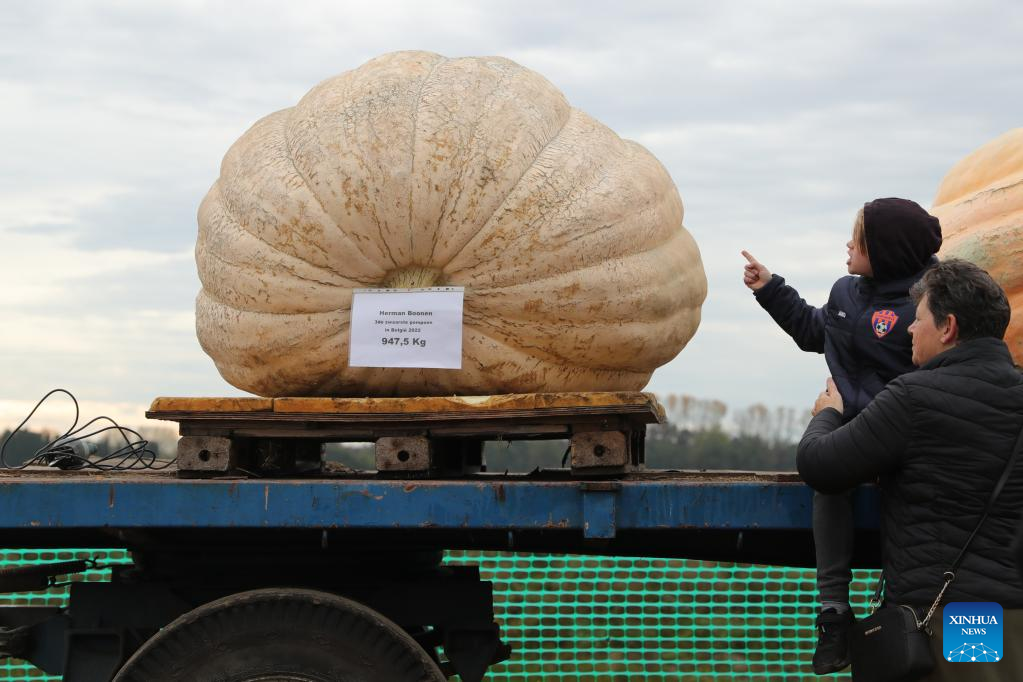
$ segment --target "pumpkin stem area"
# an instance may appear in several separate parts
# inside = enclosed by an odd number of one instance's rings
[[[410,266],[392,271],[388,274],[382,283],[382,288],[423,288],[441,285],[442,274],[440,270],[436,268]]]

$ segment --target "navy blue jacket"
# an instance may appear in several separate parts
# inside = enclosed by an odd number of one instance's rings
[[[758,302],[803,351],[823,353],[831,374],[843,399],[845,421],[851,420],[894,378],[913,370],[911,340],[907,330],[914,319],[916,307],[909,295],[908,290],[923,274],[926,267],[913,275],[888,281],[856,276],[844,276],[834,283],[827,304],[822,309],[810,305],[777,274],[754,294]]]

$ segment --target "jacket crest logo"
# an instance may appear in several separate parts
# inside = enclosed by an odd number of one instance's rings
[[[873,313],[871,320],[873,330],[877,338],[882,338],[890,332],[898,321],[898,317],[893,310],[880,310]]]

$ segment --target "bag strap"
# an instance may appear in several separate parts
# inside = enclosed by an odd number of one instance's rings
[[[951,566],[944,574],[945,582],[923,620],[917,622],[918,629],[926,629],[944,594],[956,576],[955,574],[979,530],[987,519],[996,500],[1007,482],[1014,463],[1023,448],[1023,428],[1017,437],[1013,450],[1008,459],[1001,475],[988,501],[983,514]],[[885,580],[883,570],[879,577],[876,589],[870,600],[872,613],[880,604]]]
[[[982,517],[974,529],[963,548],[958,555],[947,573],[952,573],[953,575],[960,565],[970,545],[981,527],[988,517],[995,501],[1004,487],[1009,477],[1014,462],[1017,458],[1023,448],[1023,430],[1022,428],[1017,438],[1013,451],[1008,460],[1000,478],[996,485],[988,502]]]

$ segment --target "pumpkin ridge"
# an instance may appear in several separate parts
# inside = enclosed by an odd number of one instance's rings
[[[497,290],[525,285],[531,285],[543,282],[570,274],[601,267],[612,259],[608,259],[574,269],[549,274],[533,279],[519,280],[514,283],[494,286],[478,285],[471,285],[474,292],[482,293],[491,290]],[[667,239],[660,243],[639,251],[623,253],[615,256],[614,260],[624,260],[661,249],[676,239],[682,239],[686,237],[686,233],[678,231],[670,234]],[[453,277],[454,273],[445,273],[447,281],[453,285],[462,285]],[[469,268],[461,268],[458,272]]]
[[[275,250],[297,257],[342,277],[348,276],[334,267],[338,263],[355,264],[349,271],[368,273],[381,270],[380,266],[359,253],[351,237],[343,231],[330,228],[332,222],[306,184],[295,171],[294,164],[283,159],[285,125],[287,121],[287,109],[281,109],[257,121],[228,151],[221,166],[220,178],[209,191],[203,203],[213,200],[220,212]],[[253,168],[251,162],[261,148],[279,150],[272,163]],[[279,202],[291,210],[285,217],[276,210]],[[198,219],[202,221],[204,212],[201,207]],[[330,249],[324,245],[323,240],[330,240]],[[269,210],[266,205],[267,201],[275,205]],[[252,223],[244,221],[247,216],[251,216]],[[295,253],[287,252],[290,247]]]
[[[202,203],[216,200],[225,215],[232,220],[246,233],[254,237],[273,251],[297,258],[308,264],[345,279],[362,283],[364,280],[349,276],[332,268],[329,259],[325,258],[326,264],[318,264],[289,252],[259,235],[252,225],[242,219],[248,212],[238,206],[231,198],[240,193],[235,191],[235,177],[242,175],[250,182],[257,179],[243,174],[241,161],[232,158],[237,142],[225,157],[221,170],[221,175],[208,192]],[[263,126],[278,133],[282,144],[285,143],[285,123],[287,119],[287,114],[294,107],[278,111],[264,117],[251,126],[242,139],[256,132],[265,135],[259,128]],[[293,170],[319,205],[321,211],[329,221],[333,222],[331,216],[324,211],[322,203],[295,168],[294,163],[290,163]],[[324,248],[297,231],[291,230],[299,236],[298,241],[325,254]],[[341,236],[345,244],[357,249],[352,239],[340,229],[335,229],[336,234]],[[228,164],[232,162],[235,172],[230,177],[224,176],[224,169]],[[287,178],[279,175],[274,179],[286,186]],[[378,267],[367,255],[361,254],[366,262]],[[265,187],[266,178],[258,178],[261,185]],[[282,235],[285,230],[278,230]]]
[[[560,364],[588,370],[621,371],[639,372],[651,365],[661,365],[676,356],[677,352],[665,358],[657,351],[673,344],[672,326],[693,315],[693,311],[683,310],[654,320],[631,320],[615,325],[608,325],[599,321],[575,324],[562,320],[543,325],[531,325],[526,321],[516,320],[508,324],[508,319],[493,323],[476,314],[471,314],[467,323],[482,334],[488,329],[506,339],[517,338],[514,332],[518,328],[529,328],[537,332],[531,336],[533,344],[542,343],[545,353],[558,360]],[[611,349],[617,340],[623,345],[632,345],[629,336],[641,336],[641,327],[658,324],[664,331],[665,345],[649,344],[653,347],[645,347],[643,339],[639,338],[639,345],[634,346],[633,363],[617,360],[615,367],[590,361],[594,349]],[[576,350],[572,355],[578,359],[571,361],[565,357],[565,349],[559,350],[554,342],[546,343],[555,336],[549,329],[555,326],[571,326],[574,333],[593,334],[584,340],[589,342],[583,350]],[[601,339],[598,333],[607,326],[612,326],[625,334],[609,343],[607,338]],[[537,348],[524,340],[519,340],[520,348]],[[489,338],[494,338],[492,334],[487,334]]]
[[[364,284],[371,287],[376,284],[375,280],[362,279],[341,273],[329,267],[318,265],[307,260],[283,250],[246,227],[236,214],[232,212],[218,185],[219,181],[215,186],[219,203],[223,206],[225,214],[233,220],[246,234],[285,258],[296,261],[347,281],[344,285],[331,282],[326,282],[302,276],[293,270],[289,269],[289,273],[302,280],[315,282],[327,286],[337,287],[342,286],[348,286],[348,282],[355,284]],[[207,251],[223,263],[239,267],[245,267],[245,263],[230,261],[213,251]]]
[[[254,353],[228,361],[217,361],[216,366],[224,373],[224,377],[229,383],[245,390],[269,397],[279,397],[285,395],[317,395],[309,392],[311,386],[326,387],[336,382],[340,370],[348,369],[339,363],[330,351],[330,345],[320,341],[312,345],[301,344],[283,350],[277,358],[267,360]],[[308,359],[303,363],[296,363],[292,356],[302,354]],[[251,384],[249,374],[256,374],[256,384]]]
[[[322,341],[334,338],[338,331],[343,331],[351,325],[350,312],[343,309],[289,313],[278,313],[240,309],[229,303],[222,302],[209,295],[208,291],[202,290],[197,296],[197,305],[201,305],[200,299],[205,298],[208,302],[204,305],[224,309],[222,313],[231,311],[239,313],[238,317],[246,317],[260,323],[268,323],[272,328],[275,318],[283,315],[290,316],[300,316],[310,318],[305,321],[311,325],[305,329],[310,335],[309,339]],[[325,323],[336,322],[336,325],[328,328]],[[247,341],[249,337],[241,337]]]
[[[275,312],[239,307],[234,303],[222,300],[215,295],[215,290],[203,283],[203,290],[209,294],[210,298],[224,305],[228,305],[240,310],[265,314],[307,314],[311,312],[328,312],[326,311],[300,311],[295,313]],[[354,288],[346,285],[327,282],[303,276],[292,269],[287,268],[288,274],[305,282],[311,282],[322,286],[341,290]],[[242,269],[248,269],[248,264],[230,261],[212,249],[203,249],[203,257],[214,259],[225,265],[232,266]],[[291,256],[292,259],[297,260],[301,263],[308,264],[304,260]],[[200,271],[200,281],[202,281],[202,272]],[[327,310],[336,310],[339,308],[331,308]],[[289,254],[281,254],[287,256]]]
[[[314,197],[322,212],[330,221],[336,231],[342,234],[366,260],[379,266],[376,260],[362,249],[358,241],[349,237],[342,228],[335,217],[329,212],[315,189],[295,162],[292,141],[288,134],[289,126],[286,124],[291,122],[291,118],[298,107],[288,107],[287,120],[282,126],[282,136],[284,141],[285,155],[296,174],[307,188],[310,194]],[[392,267],[396,266],[388,245],[388,255],[391,259]]]
[[[1023,128],[1015,128],[984,144],[961,159],[950,169],[940,183],[934,201],[934,207],[950,204],[971,195],[977,194],[1018,173],[1023,165]]]
[[[601,374],[616,381],[619,386],[623,380],[635,379],[640,387],[648,382],[653,370],[641,372],[625,369],[588,368],[574,363],[563,363],[556,358],[552,359],[544,356],[544,354],[534,354],[517,345],[513,345],[499,338],[493,336],[473,326],[476,333],[511,351],[536,360],[536,368],[546,364],[553,369],[568,372],[574,371],[587,374]],[[487,366],[480,362],[478,358],[473,358],[482,372],[486,373]],[[537,389],[514,390],[514,392],[538,392]],[[612,390],[639,390],[632,388],[615,388]]]
[[[501,305],[501,320],[510,323],[528,323],[534,320],[536,312],[540,310],[551,311],[547,307],[511,309]],[[654,323],[674,319],[689,312],[683,309],[679,309],[664,313],[647,313],[643,311],[638,311],[627,319],[622,321],[629,323]],[[557,323],[573,330],[589,329],[600,322],[580,317],[558,316]],[[488,314],[488,306],[478,304],[474,301],[467,299],[465,307],[467,313],[483,318]],[[588,304],[575,301],[571,301],[572,308],[581,309],[586,308],[592,310],[597,306],[605,307],[603,303],[596,303]],[[485,292],[475,291],[476,299],[485,298]],[[670,284],[675,285],[681,285],[686,283],[680,278]],[[561,315],[567,315],[561,311],[554,311]],[[677,300],[677,296],[667,300]]]
[[[626,262],[637,259],[648,254],[654,254],[669,246],[677,239],[686,239],[686,233],[679,230],[668,235],[667,239],[648,248],[633,252],[616,255],[615,258],[597,262],[574,270],[566,270],[562,272],[555,272],[532,279],[522,279],[513,283],[501,284],[472,284],[473,291],[480,294],[490,291],[499,291],[503,289],[513,289],[518,287],[531,286],[535,284],[599,269],[614,261]],[[685,278],[685,273],[678,272],[670,282]],[[448,281],[454,284],[458,281],[449,277]]]
[[[416,141],[418,136],[419,120],[419,112],[422,104],[423,94],[427,83],[442,65],[451,60],[441,55],[440,59],[431,66],[430,70],[421,81],[412,112],[413,116],[412,133],[410,148],[409,179],[407,195],[408,213],[409,253],[414,254],[414,229],[413,222],[415,213],[413,199],[415,186],[412,180],[415,172]],[[434,246],[436,243],[436,233],[435,231]]]
[[[574,121],[604,130],[619,147],[617,154],[594,159],[596,163],[583,175],[569,175],[565,178],[570,181],[565,187],[580,187],[602,175],[602,170],[626,167],[639,171],[644,170],[651,156],[640,144],[630,145],[611,130],[580,110],[573,109],[562,131]],[[537,224],[542,228],[557,222],[547,214],[538,213],[519,225],[524,228],[510,235],[506,229],[494,232],[493,221],[503,219],[501,213],[514,191],[512,191],[486,223],[445,266],[445,273],[449,278],[460,272],[477,269],[501,257],[501,253],[491,254],[489,259],[463,263],[454,269],[449,269],[458,256],[470,246],[476,246],[494,237],[503,242],[502,253],[506,253],[523,240],[531,240]],[[681,225],[684,208],[676,191],[659,193],[652,202],[631,204],[627,210],[619,213],[609,225],[619,226],[628,221],[634,221],[649,213],[648,223],[652,225],[664,225],[666,215],[674,212],[672,206],[678,204],[678,218],[671,220],[672,229],[664,230],[666,242]],[[572,269],[589,267],[593,264],[621,256],[620,246],[638,251],[628,251],[627,255],[657,248],[659,244],[646,245],[651,235],[639,232],[633,225],[627,235],[636,237],[617,241],[614,254],[590,254],[591,260],[572,260]],[[556,242],[551,236],[545,243],[547,250],[563,248],[572,239],[589,237],[587,232],[594,223],[585,222],[575,225],[574,231],[564,231]],[[671,178],[659,162],[656,170],[665,178]],[[555,151],[554,166],[559,166],[560,158]],[[573,130],[573,135],[586,133],[586,128],[580,128],[581,132]],[[556,138],[545,145],[545,150],[556,143]],[[524,172],[523,177],[536,166],[535,162]],[[569,200],[558,200],[557,205],[565,205]],[[578,252],[572,252],[575,259],[581,258]],[[527,251],[533,247],[527,243],[526,249],[518,249]],[[598,220],[597,216],[589,216],[589,220]],[[623,183],[614,184],[621,189]],[[535,161],[541,160],[542,152]],[[522,196],[516,199],[521,203]]]
[[[342,308],[337,308],[319,311],[313,310],[307,311],[285,312],[270,312],[245,308],[239,308],[236,304],[224,302],[211,295],[209,291],[204,291],[207,297],[219,306],[229,307],[234,310],[249,315],[262,315],[280,317],[296,317],[319,316],[325,316],[344,311]],[[351,323],[348,321],[341,321],[342,328],[346,327]],[[328,336],[324,336],[320,338],[328,338]]]
[[[645,375],[649,376],[653,372],[639,372],[628,369],[600,367],[590,367],[564,357],[553,351],[522,343],[512,344],[498,329],[492,329],[491,334],[480,327],[478,323],[471,321],[464,321],[465,327],[473,329],[477,333],[507,348],[517,349],[521,352],[542,362],[554,364],[559,368],[574,369],[590,372],[595,371],[616,374]],[[494,333],[500,335],[495,337]]]
[[[1007,185],[999,185],[995,186],[995,181],[972,194],[959,196],[942,204],[934,206],[935,210],[947,207],[966,205],[985,199],[995,194],[1015,188],[1019,186],[1023,185],[1023,176],[1017,180]]]
[[[1018,267],[1023,253],[1023,128],[1015,128],[986,143],[955,163],[940,183],[931,212],[940,220],[945,238],[938,255],[940,259],[961,258],[983,267],[1004,291],[1012,313],[1003,338],[1017,364],[1023,363],[1023,291],[1023,271]]]
[[[501,86],[510,80],[507,72],[503,72],[485,99],[479,115],[474,121],[470,129],[470,133],[466,142],[466,147],[471,147],[471,143],[477,139],[477,135],[481,122],[486,121],[487,104],[492,103],[495,93],[499,92]],[[448,197],[445,196],[438,217],[434,232],[429,258],[429,262],[433,263],[436,256],[436,250],[440,235],[442,223],[445,217],[448,205]],[[459,189],[453,203],[455,206],[459,205],[465,186],[464,182],[459,182]],[[466,170],[463,166],[458,179],[462,180]],[[490,217],[480,227],[480,231],[484,228]],[[508,194],[514,189],[513,185]]]
[[[490,226],[495,216],[499,215],[502,209],[531,169],[533,169],[545,150],[558,139],[572,117],[579,110],[571,108],[558,130],[537,152],[532,163],[524,168],[517,180],[511,185],[505,195],[480,229],[460,246],[440,269],[446,272],[446,267],[453,261]]]

